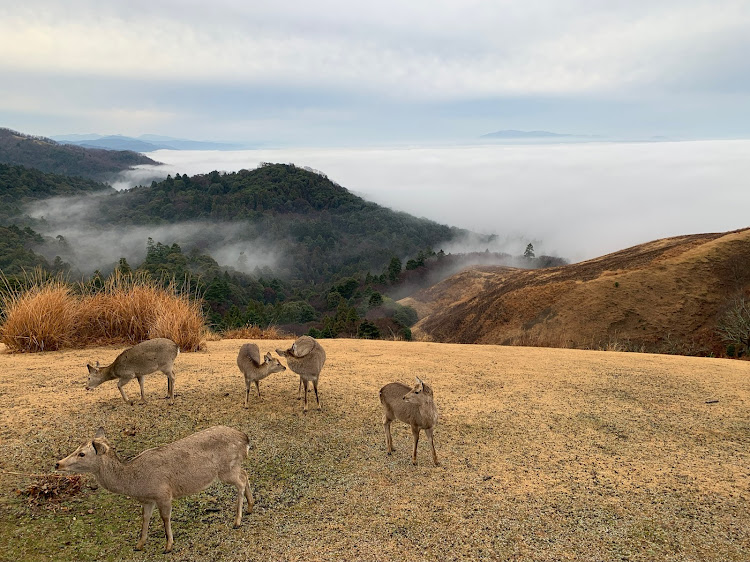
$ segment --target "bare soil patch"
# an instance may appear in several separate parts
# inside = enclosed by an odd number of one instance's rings
[[[92,487],[94,480],[86,475],[83,491],[58,502],[59,509],[44,509],[18,494],[103,425],[122,458],[213,425],[226,424],[248,432],[254,447],[246,464],[257,505],[238,530],[231,529],[234,488],[217,483],[201,494],[175,501],[172,518],[176,544],[171,560],[750,560],[750,418],[750,363],[743,361],[559,349],[359,340],[322,340],[329,358],[319,381],[323,413],[312,410],[305,416],[296,398],[298,378],[288,371],[261,381],[262,401],[252,394],[249,409],[243,409],[244,381],[234,361],[242,340],[208,341],[206,351],[180,354],[176,362],[175,405],[166,404],[166,377],[156,374],[146,379],[147,404],[125,405],[113,382],[86,393],[86,361],[110,362],[124,347],[27,354],[0,354],[0,560],[144,560],[162,556],[165,535],[157,516],[144,553],[132,551],[139,532],[140,509],[136,501]],[[395,454],[387,457],[377,390],[389,381],[411,382],[416,374],[432,385],[442,417],[434,435],[442,468],[433,468],[426,442],[420,443],[417,467],[410,464],[411,433],[405,425],[393,425]],[[257,341],[262,352],[289,345],[291,340]]]

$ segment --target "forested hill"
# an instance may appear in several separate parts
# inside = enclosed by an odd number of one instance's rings
[[[47,172],[72,176],[78,176],[99,181],[108,181],[119,172],[140,164],[158,164],[153,160],[136,152],[86,148],[78,146],[58,143],[48,138],[30,136],[5,128],[0,128],[0,163],[19,165]]]
[[[115,191],[110,187],[90,179],[45,173],[38,170],[16,165],[0,164],[0,222],[8,222],[19,217],[23,212],[23,206],[32,201],[61,196],[70,196],[96,192]]]
[[[101,201],[99,209],[93,214],[102,224],[117,225],[179,223],[189,221],[208,221],[207,234],[221,223],[245,223],[243,238],[248,241],[256,240],[284,248],[283,264],[293,277],[307,281],[322,282],[337,276],[383,270],[393,256],[415,256],[420,250],[439,247],[467,232],[462,230],[391,210],[358,197],[322,175],[292,165],[268,164],[253,170],[227,174],[213,173],[190,177],[183,175],[117,193]]]

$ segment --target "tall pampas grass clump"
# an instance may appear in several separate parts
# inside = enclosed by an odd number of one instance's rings
[[[174,340],[183,351],[195,351],[201,348],[206,332],[200,299],[192,299],[188,288],[178,289],[174,282],[164,286],[155,282],[144,273],[126,274],[116,271],[100,285],[78,285],[76,292],[59,278],[45,282],[41,273],[30,282],[27,278],[13,290],[7,281],[3,300],[4,320],[2,327],[2,340],[11,351],[39,351],[72,347],[79,348],[94,345],[125,343],[131,345],[157,337],[164,337]]]
[[[71,346],[75,331],[77,300],[73,292],[60,276],[50,278],[40,270],[36,270],[24,277],[20,284],[12,284],[7,278],[2,277],[2,288],[0,292],[0,306],[2,310],[2,326],[0,330],[0,339],[10,351],[25,352],[52,351]]]

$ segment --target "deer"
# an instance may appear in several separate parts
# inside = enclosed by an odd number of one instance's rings
[[[158,338],[144,341],[120,353],[110,365],[100,367],[98,360],[95,365],[87,364],[89,374],[86,391],[92,390],[104,382],[110,380],[118,380],[118,388],[124,401],[133,406],[133,401],[129,400],[123,386],[136,377],[139,383],[142,403],[146,403],[144,388],[144,377],[159,370],[166,375],[168,380],[168,398],[171,404],[174,400],[174,379],[173,364],[179,352],[179,346],[173,341],[166,338]]]
[[[251,383],[255,384],[259,400],[261,396],[259,388],[259,381],[274,373],[286,371],[286,367],[282,365],[278,359],[272,357],[270,352],[266,353],[261,363],[259,348],[255,343],[246,343],[241,346],[237,359],[237,364],[245,379],[246,390],[244,406],[248,408],[249,397],[251,389]]]
[[[382,387],[379,393],[380,400],[383,410],[383,422],[386,440],[387,454],[391,455],[394,450],[390,428],[392,421],[399,420],[409,425],[412,431],[413,441],[412,464],[417,465],[417,447],[419,439],[420,430],[424,429],[430,443],[434,465],[439,466],[433,439],[433,432],[438,420],[438,411],[434,401],[432,389],[419,378],[415,377],[417,382],[413,388],[398,382],[392,382]]]
[[[326,358],[326,353],[320,344],[313,338],[309,336],[302,336],[294,342],[290,348],[286,350],[276,349],[276,353],[280,356],[286,358],[289,368],[300,376],[300,385],[304,385],[304,405],[303,412],[308,412],[308,402],[307,398],[308,388],[308,384],[311,380],[315,392],[318,410],[322,410],[318,393],[318,382],[320,373],[324,365]]]
[[[234,528],[241,526],[244,496],[248,504],[248,512],[252,511],[254,503],[246,471],[242,467],[242,462],[248,456],[250,445],[248,435],[238,430],[224,426],[214,426],[171,443],[146,450],[127,462],[121,461],[106,436],[104,429],[100,427],[93,439],[84,442],[71,454],[55,464],[55,469],[66,472],[91,473],[102,487],[109,491],[135,498],[142,506],[142,529],[135,550],[142,550],[147,539],[149,524],[154,508],[158,507],[164,526],[167,540],[164,552],[171,552],[174,543],[171,525],[172,500],[202,491],[216,479],[235,486],[238,491]]]

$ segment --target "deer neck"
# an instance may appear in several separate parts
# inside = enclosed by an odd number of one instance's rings
[[[436,406],[432,400],[428,400],[419,404],[419,413],[421,418],[425,421],[430,422],[430,425],[433,426],[437,423],[438,414]]]
[[[93,474],[101,486],[114,493],[132,495],[130,491],[130,486],[133,481],[128,465],[122,463],[114,451],[110,451],[102,455],[101,463],[98,470]]]
[[[115,373],[114,362],[108,366],[99,368],[100,373],[103,377],[103,381],[113,380],[118,378]]]

